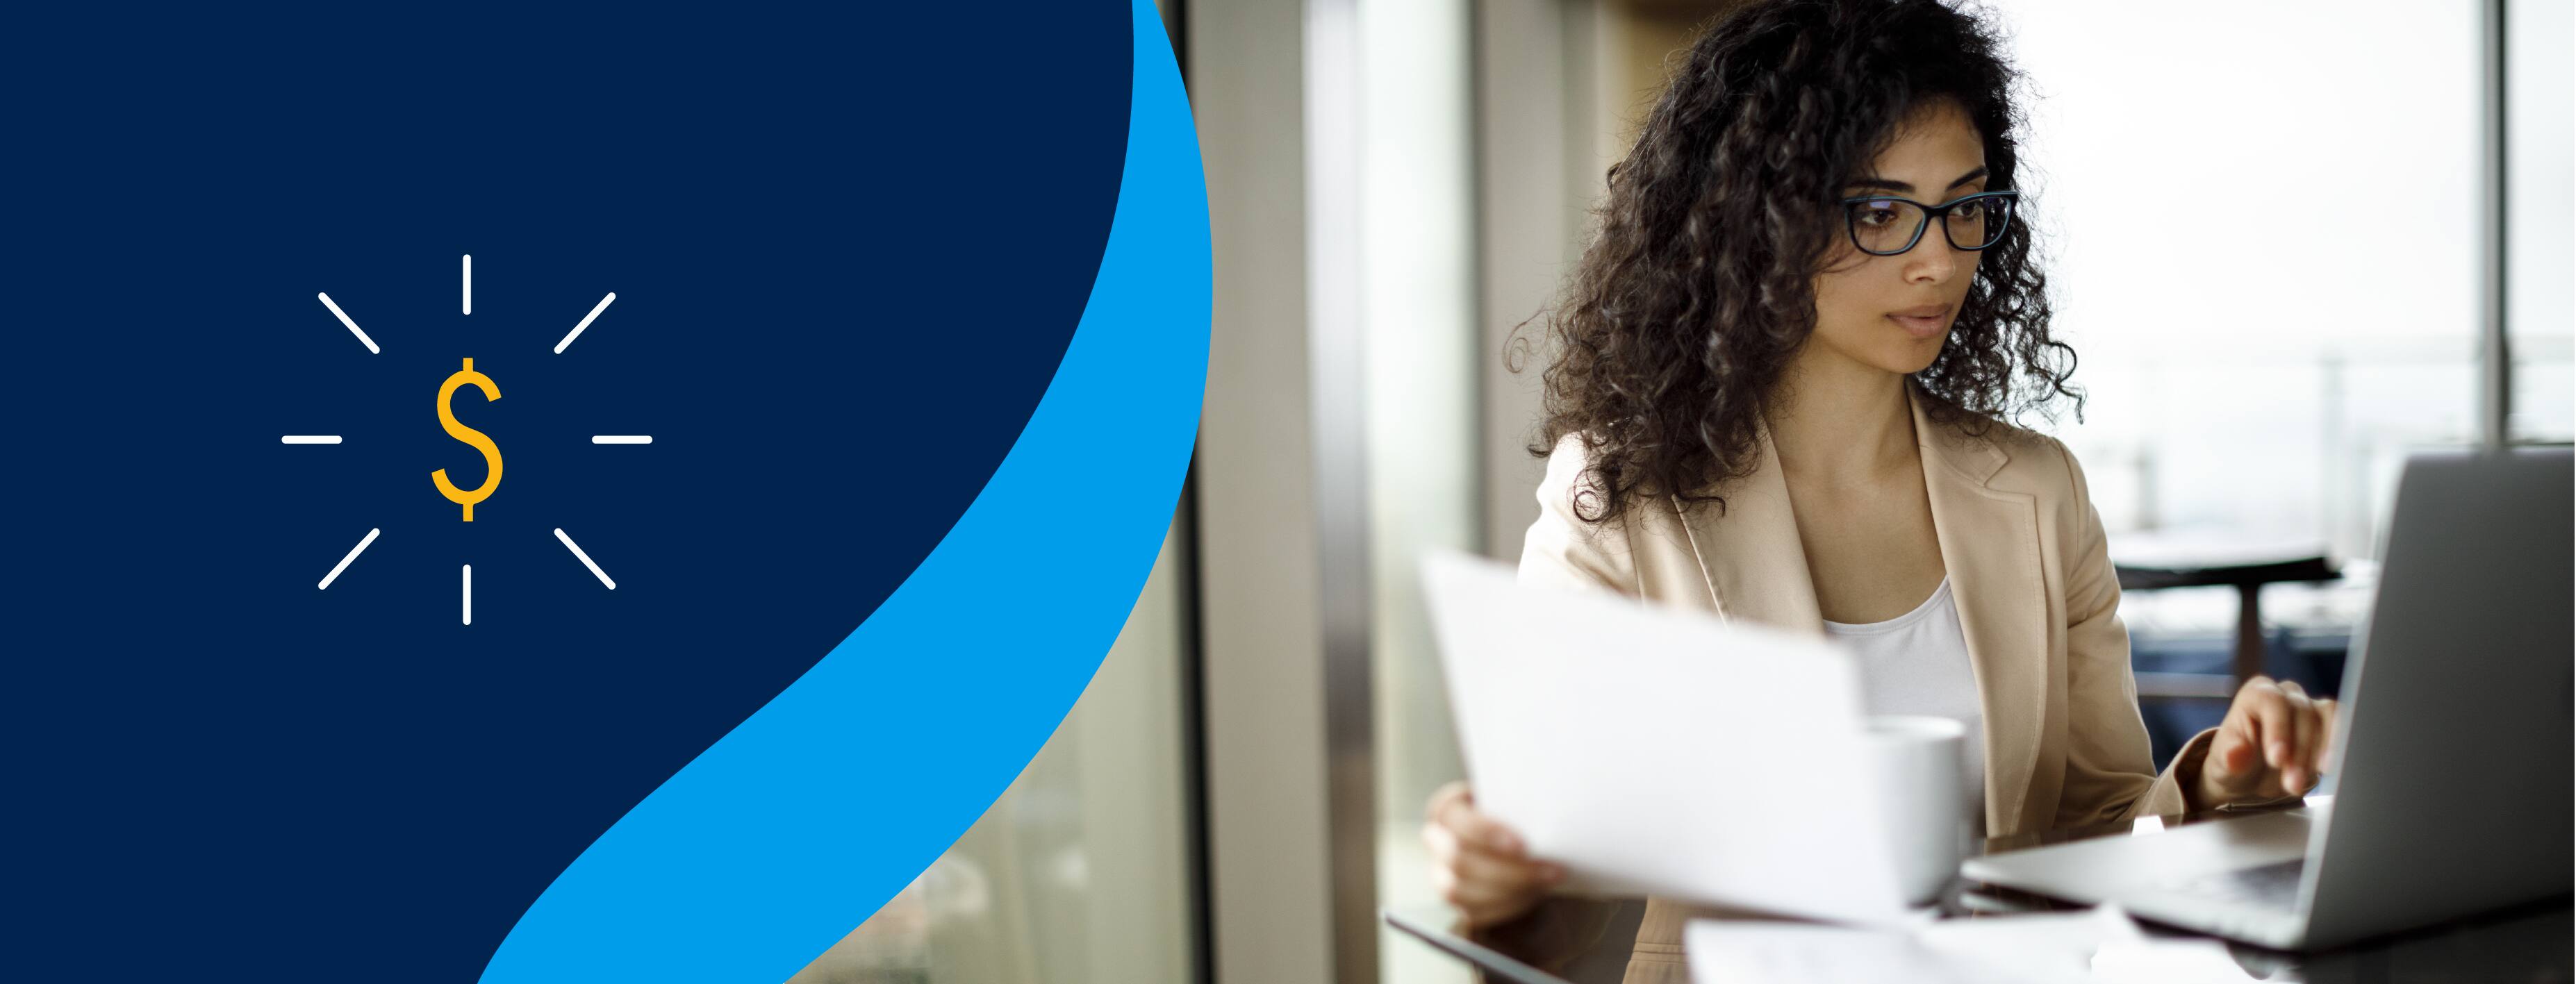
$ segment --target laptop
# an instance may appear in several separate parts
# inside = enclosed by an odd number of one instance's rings
[[[2576,693],[2576,551],[2570,550],[2576,487],[2568,448],[2418,456],[2404,466],[2374,603],[2354,638],[2328,770],[2338,784],[2329,804],[2180,827],[2149,836],[2100,839],[1978,858],[1961,865],[1965,878],[2075,901],[2116,903],[2140,917],[2279,949],[2315,950],[2570,892],[2576,731],[2570,696]]]

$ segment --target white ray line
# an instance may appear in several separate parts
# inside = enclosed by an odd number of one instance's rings
[[[560,528],[555,528],[554,534],[590,572],[610,590],[616,589],[616,583]]]
[[[469,316],[472,312],[472,267],[470,254],[464,254],[462,258],[462,313]]]
[[[283,435],[280,443],[290,445],[337,445],[342,443],[342,438],[337,435]]]
[[[349,565],[358,555],[377,539],[380,533],[380,528],[371,528],[370,532],[357,543],[329,572],[317,585],[317,590],[326,589]]]
[[[471,564],[461,566],[461,624],[470,626],[472,622],[472,589]]]
[[[613,292],[606,294],[603,298],[554,348],[554,353],[560,354],[614,301],[617,295]]]
[[[380,354],[380,347],[325,293],[317,293],[317,297],[368,349],[373,354]]]
[[[632,444],[647,445],[652,443],[653,439],[650,435],[593,435],[590,442],[596,445],[623,444]]]

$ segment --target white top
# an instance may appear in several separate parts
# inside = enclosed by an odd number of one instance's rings
[[[1922,715],[1954,718],[1966,725],[1963,753],[1964,796],[1974,836],[1983,837],[1985,812],[1983,723],[1980,697],[1949,583],[1946,576],[1930,597],[1913,610],[1894,619],[1863,625],[1823,622],[1827,635],[1844,643],[1857,658],[1864,693],[1864,713],[1872,715]]]

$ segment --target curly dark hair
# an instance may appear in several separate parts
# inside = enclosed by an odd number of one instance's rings
[[[2002,60],[1998,35],[1982,15],[1929,0],[1755,0],[1716,18],[1676,68],[1625,159],[1610,168],[1596,235],[1553,309],[1541,312],[1554,360],[1544,373],[1545,413],[1532,453],[1543,458],[1568,434],[1580,435],[1590,459],[1572,507],[1588,523],[1613,517],[1641,499],[1672,494],[1690,508],[1721,499],[1712,489],[1757,467],[1761,407],[1816,322],[1814,279],[1842,236],[1841,189],[1890,144],[1907,113],[1935,100],[1954,100],[1980,135],[1993,189],[2016,188],[2018,115],[2011,96],[2019,76]],[[2050,311],[2028,223],[2017,221],[1982,257],[1942,352],[1914,377],[1933,417],[1979,435],[1996,422],[2065,398],[2081,408],[2082,393],[2069,387],[2074,351],[2048,334]],[[1529,341],[1516,330],[1505,358],[1516,373],[1528,362]]]

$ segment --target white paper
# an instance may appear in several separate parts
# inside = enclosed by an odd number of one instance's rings
[[[2086,911],[1948,920],[1905,931],[1719,920],[1694,920],[1685,929],[1685,945],[1693,984],[1854,984],[1902,980],[1951,984],[2062,984],[2243,982],[2257,979],[2232,960],[2223,944],[2210,939],[2148,938],[2119,908],[2105,906]]]
[[[1855,666],[1847,655],[1824,641],[1648,607],[1624,596],[1519,585],[1511,568],[1458,553],[1425,557],[1425,585],[1478,807],[1519,832],[1536,856],[1566,865],[1575,891],[1652,895],[1805,917],[1876,923],[1905,917],[1875,790],[1860,767],[1860,698]]]

